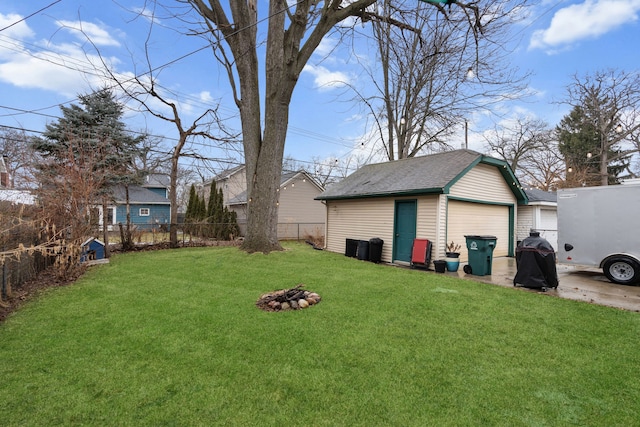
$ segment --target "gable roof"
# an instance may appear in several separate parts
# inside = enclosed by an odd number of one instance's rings
[[[170,179],[169,175],[163,174],[158,174],[154,173],[146,176],[144,184],[142,184],[143,187],[164,188],[168,188],[170,185]]]
[[[129,204],[170,204],[170,200],[167,198],[162,196],[155,192],[140,186],[131,185],[129,188]],[[112,199],[118,204],[126,204],[126,194],[124,186],[117,186],[113,188]]]
[[[303,179],[307,180],[311,183],[318,188],[319,192],[323,190],[323,187],[310,175],[304,170],[296,171],[284,172],[281,176],[280,184],[280,188],[281,188],[287,185],[293,180],[297,178],[301,175],[304,175]],[[244,191],[228,201],[228,205],[232,205],[247,204],[247,193],[248,192]]]
[[[490,157],[468,149],[463,149],[422,156],[364,166],[341,181],[333,185],[315,199],[322,200],[329,200],[427,194],[448,194],[451,187],[472,168],[478,164],[487,164],[496,167],[509,185],[517,200],[526,203],[527,197],[509,166],[505,161]]]
[[[232,176],[240,172],[243,172],[245,168],[245,164],[240,164],[240,165],[224,170],[215,176],[211,180],[207,181],[210,184],[212,180],[214,181],[218,182],[222,180],[228,179]]]

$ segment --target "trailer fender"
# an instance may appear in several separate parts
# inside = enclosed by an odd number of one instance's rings
[[[613,254],[615,255],[610,255],[601,261],[600,266],[603,270],[604,274],[611,282],[624,285],[632,285],[640,283],[640,261],[634,256],[627,254]]]

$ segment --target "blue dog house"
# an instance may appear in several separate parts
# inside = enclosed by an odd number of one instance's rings
[[[80,262],[84,262],[100,260],[105,259],[105,244],[99,240],[95,238],[90,238],[81,245],[82,251]]]

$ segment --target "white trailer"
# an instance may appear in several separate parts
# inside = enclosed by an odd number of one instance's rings
[[[558,224],[558,262],[564,263],[602,268],[605,275],[611,282],[627,285],[640,284],[640,185],[628,184],[596,187],[589,187],[558,190],[557,196]]]

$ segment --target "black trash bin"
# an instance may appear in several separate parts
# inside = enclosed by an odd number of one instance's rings
[[[493,249],[494,251],[497,239],[497,236],[466,235],[466,244],[468,251],[468,269],[464,268],[467,273],[469,269],[471,274],[479,276],[491,275],[492,270]]]
[[[525,238],[516,248],[516,254],[517,272],[513,282],[514,286],[520,286],[545,290],[549,288],[557,288],[558,284],[558,279],[556,267],[556,258],[555,251],[551,244],[545,239],[541,237],[539,232],[531,231],[529,237]]]
[[[434,260],[433,262],[436,274],[437,273],[445,273],[446,267],[446,261],[442,260]]]
[[[369,260],[375,263],[379,263],[381,262],[383,243],[385,242],[379,238],[373,238],[369,240]]]
[[[358,240],[357,253],[357,259],[362,260],[368,260],[369,258],[369,241],[365,240],[360,240],[359,242]]]
[[[346,241],[345,252],[345,256],[352,257],[356,257],[358,245],[358,240],[354,239],[351,239],[347,238]]]

